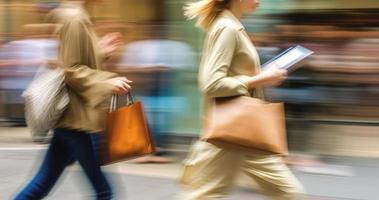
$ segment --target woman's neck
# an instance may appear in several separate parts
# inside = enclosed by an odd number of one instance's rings
[[[232,2],[229,7],[229,9],[233,14],[236,18],[240,20],[243,14],[243,12],[242,12],[240,3],[236,1],[232,1]]]

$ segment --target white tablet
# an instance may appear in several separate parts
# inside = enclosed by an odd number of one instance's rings
[[[299,63],[307,57],[314,53],[314,52],[306,48],[299,45],[293,47],[291,47],[286,50],[268,61],[269,62],[264,63],[262,66],[263,69],[273,63],[275,63],[279,68],[283,69],[292,70],[297,67]]]

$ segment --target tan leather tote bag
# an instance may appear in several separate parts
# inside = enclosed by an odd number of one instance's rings
[[[277,154],[287,155],[288,151],[286,135],[284,108],[283,103],[271,103],[263,101],[259,99],[245,96],[216,98],[214,103],[211,107],[205,123],[205,133],[201,139],[220,147],[246,151],[256,151],[256,150],[269,152]]]
[[[107,129],[105,143],[102,149],[102,164],[105,165],[145,155],[155,153],[155,147],[152,136],[150,133],[147,120],[145,116],[143,106],[141,102],[135,102],[129,92],[126,96],[127,100],[126,104],[120,107],[117,106],[118,96],[114,95],[112,96],[110,112],[108,113],[107,120]]]

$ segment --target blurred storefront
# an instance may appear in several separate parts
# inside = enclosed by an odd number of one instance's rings
[[[246,24],[250,24],[251,39],[259,46],[268,49],[276,48],[283,49],[295,44],[301,44],[315,51],[311,59],[299,70],[291,74],[288,81],[281,87],[269,89],[268,93],[271,98],[286,102],[290,146],[295,150],[323,154],[367,156],[379,156],[376,146],[378,141],[379,119],[378,86],[379,68],[377,56],[379,49],[379,1],[329,1],[315,0],[313,1],[271,1],[271,5],[267,4],[266,13],[262,13],[257,19],[251,18],[246,19]],[[285,12],[277,8],[286,8]],[[265,26],[268,22],[271,26]],[[255,24],[259,24],[259,30]]]
[[[293,150],[321,154],[372,156],[379,156],[376,145],[379,141],[379,68],[377,56],[379,52],[379,0],[263,0],[257,13],[244,18],[243,22],[254,43],[258,48],[263,62],[282,50],[294,44],[301,44],[315,51],[315,55],[299,70],[291,74],[288,81],[281,87],[268,89],[267,93],[269,98],[286,102],[290,146]],[[197,137],[200,125],[199,112],[200,101],[197,86],[197,66],[200,58],[204,32],[194,27],[194,22],[186,21],[182,13],[182,8],[186,0],[107,0],[87,9],[95,22],[99,35],[116,31],[122,32],[125,36],[125,50],[120,53],[120,59],[107,64],[108,68],[126,75],[135,82],[135,91],[140,98],[144,100],[156,123],[161,123],[160,131],[179,140],[174,140],[180,143],[185,138],[191,140]],[[46,13],[59,4],[59,0],[0,0],[0,44],[32,35],[39,31],[24,25],[43,23]],[[23,117],[19,102],[16,106],[18,115],[7,106],[0,102],[0,119],[12,116]],[[6,96],[6,92],[0,91],[2,101]],[[183,58],[181,63],[170,58]],[[133,52],[136,59],[130,59]],[[137,54],[143,59],[137,59]]]

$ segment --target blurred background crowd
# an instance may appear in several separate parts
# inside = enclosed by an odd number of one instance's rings
[[[256,14],[244,17],[243,22],[253,42],[258,48],[262,64],[283,50],[296,44],[302,45],[316,52],[301,68],[290,74],[288,80],[280,87],[266,89],[267,96],[273,101],[282,101],[286,103],[286,114],[289,146],[291,151],[303,154],[374,157],[379,157],[379,81],[379,0],[261,0],[261,7]],[[185,0],[107,0],[87,8],[99,36],[112,32],[119,32],[123,34],[125,42],[124,48],[119,51],[117,57],[106,61],[105,69],[123,74],[134,81],[133,90],[134,95],[145,104],[152,130],[159,145],[165,149],[173,149],[187,151],[185,147],[198,136],[200,127],[199,110],[200,101],[197,86],[197,72],[204,34],[201,30],[194,27],[194,22],[185,21],[182,10]],[[38,68],[44,60],[57,58],[57,44],[52,34],[53,30],[49,24],[52,20],[51,11],[66,6],[58,0],[0,0],[0,126],[24,126],[23,100],[20,95],[30,82]]]

